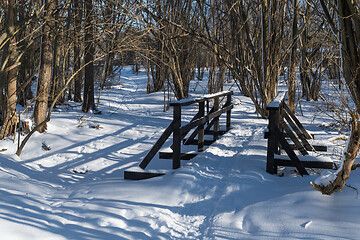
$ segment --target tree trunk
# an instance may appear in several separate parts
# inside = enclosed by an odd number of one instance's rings
[[[296,75],[296,52],[297,48],[298,30],[298,20],[299,8],[299,4],[298,0],[294,0],[293,3],[293,14],[292,35],[292,43],[290,61],[290,72],[289,76],[288,95],[288,104],[292,112],[295,113],[295,95]]]
[[[92,18],[93,10],[93,5],[92,0],[85,0],[85,19],[84,23],[85,35],[85,70],[84,91],[84,95],[82,111],[86,114],[90,109],[95,110],[94,93],[94,69],[93,65],[94,57],[95,50],[93,40],[93,16]]]
[[[265,105],[268,105],[271,101],[268,96],[272,91],[272,89],[267,89],[268,87],[267,81],[269,73],[268,71],[269,47],[269,37],[268,33],[269,27],[269,0],[266,0],[262,1],[261,11],[262,35],[262,78],[263,82],[261,83],[262,87],[263,90],[264,88],[266,100]]]
[[[310,101],[311,99],[310,86],[309,69],[308,56],[307,52],[308,48],[308,38],[307,34],[308,28],[308,22],[305,18],[305,14],[303,17],[304,27],[303,25],[304,28],[301,35],[301,46],[300,50],[301,52],[300,73],[300,79],[302,86],[302,92],[303,96],[305,96],[307,101]]]
[[[262,3],[262,51],[262,69],[263,81],[262,86],[265,92],[265,96],[264,103],[266,106],[276,97],[277,93],[278,82],[280,74],[280,62],[282,38],[283,32],[283,28],[285,16],[285,3],[281,1],[264,0]]]
[[[358,53],[359,52],[360,32],[359,26],[357,26],[360,15],[355,9],[354,2],[349,1],[337,0],[340,28],[341,55],[343,63],[343,75],[348,88],[357,110],[350,112],[351,118],[351,123],[352,127],[350,136],[348,141],[346,149],[345,147],[342,165],[332,178],[330,175],[326,184],[311,183],[314,188],[324,194],[328,194],[329,195],[336,191],[342,190],[350,174],[352,166],[358,153],[360,142],[360,128],[359,124],[360,100],[360,76],[359,71],[360,65],[360,61]]]
[[[352,24],[358,20],[353,16],[360,14],[350,11],[355,8],[349,1],[344,1],[338,0],[339,18],[340,25],[341,31],[341,52],[343,63],[343,75],[349,90],[356,105],[357,110],[360,111],[360,67],[359,51],[357,48],[360,42],[360,39],[356,39],[356,35],[360,33],[360,29],[356,29]]]
[[[330,195],[337,191],[341,191],[345,185],[346,182],[349,177],[351,170],[359,149],[360,139],[360,123],[358,120],[359,116],[357,114],[353,114],[352,119],[352,128],[350,137],[348,140],[347,146],[344,152],[342,167],[335,173],[335,178],[332,182],[330,178],[329,183],[324,185],[311,182],[314,189],[319,191],[323,194]]]
[[[81,96],[82,82],[82,71],[80,71],[81,57],[80,55],[81,37],[80,33],[81,29],[81,21],[82,15],[81,0],[73,0],[74,10],[74,34],[75,38],[74,49],[74,59],[73,74],[75,74],[74,79],[74,101],[77,102],[81,102],[82,100]]]
[[[42,41],[41,62],[38,81],[38,86],[37,90],[35,107],[34,112],[34,116],[36,125],[42,123],[46,118],[47,111],[48,105],[49,91],[52,74],[53,48],[54,32],[55,22],[53,18],[53,14],[56,8],[56,2],[53,0],[45,0],[45,10],[44,17],[46,21],[43,27]],[[40,132],[44,132],[47,128],[46,123],[37,130]]]
[[[60,27],[59,23],[55,23],[55,28],[59,30],[55,32],[57,33],[54,37],[54,42],[53,46],[54,50],[53,63],[53,70],[51,83],[50,92],[51,93],[50,98],[50,102],[53,102],[55,97],[61,90],[63,86],[62,85],[62,77],[63,71],[61,68],[61,61],[64,61],[64,57],[61,52],[63,37],[61,33]],[[62,95],[57,103],[62,104],[64,101],[64,95]],[[58,17],[58,13],[55,14],[55,19],[59,19]]]
[[[5,73],[7,82],[6,85],[6,95],[5,116],[4,121],[2,127],[0,131],[0,140],[11,135],[18,121],[16,111],[16,103],[17,95],[16,91],[17,87],[17,81],[18,67],[17,56],[18,58],[16,39],[14,35],[16,31],[15,32],[16,17],[15,0],[7,0],[7,6],[6,19],[5,21],[7,34],[10,39],[10,43],[5,47],[8,48],[9,59]]]

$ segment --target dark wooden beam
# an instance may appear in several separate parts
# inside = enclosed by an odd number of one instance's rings
[[[314,168],[329,169],[333,169],[334,166],[332,162],[328,162],[312,161],[300,161],[302,165],[306,168]],[[294,163],[294,162],[289,159],[287,160],[283,159],[279,159],[275,158],[275,163],[277,166],[281,166],[296,167]]]
[[[189,160],[195,157],[196,155],[197,157],[197,153],[181,153],[181,155],[180,159],[183,160]],[[173,153],[171,152],[159,152],[159,158],[162,159],[172,159],[173,157]]]
[[[309,151],[313,150],[312,146],[310,144],[307,140],[304,134],[303,133],[293,121],[288,114],[284,110],[282,113],[283,118],[284,117],[291,127],[295,132],[298,137],[301,141],[303,146],[304,146],[307,151]]]
[[[312,145],[313,148],[314,149],[310,151],[315,151],[313,150],[320,152],[327,152],[327,146],[317,145]],[[296,146],[295,144],[290,144],[291,148],[294,150],[299,150]]]
[[[286,133],[294,143],[297,148],[301,153],[304,157],[304,155],[308,155],[307,149],[305,149],[305,148],[296,137],[295,135],[283,120],[282,121],[281,119],[280,124],[284,129]]]
[[[278,127],[276,130],[276,134],[278,138],[280,143],[293,163],[294,165],[298,170],[302,177],[304,175],[309,175],[308,173],[293,150],[290,146],[288,142],[286,140],[281,131],[280,131]],[[275,166],[277,165],[274,162]]]
[[[278,152],[279,144],[279,140],[277,134],[276,136],[276,131],[278,128],[280,117],[279,109],[278,108],[276,109],[269,109],[269,115],[268,136],[267,155],[267,159],[266,172],[270,173],[271,174],[277,174],[277,167],[275,164],[274,159],[274,155]]]
[[[174,106],[173,119],[173,124],[174,122],[173,131],[173,169],[176,169],[180,167],[181,153],[181,144],[182,140],[181,136],[182,131],[181,124],[181,105],[176,105]]]
[[[204,151],[204,127],[205,123],[201,123],[194,132],[197,132],[198,138],[197,144],[198,146],[198,152],[200,152]],[[205,115],[205,102],[201,102],[200,104],[199,102],[199,116],[202,117]]]
[[[293,120],[302,132],[305,135],[306,139],[312,139],[314,138],[313,135],[309,134],[307,131],[303,126],[296,116],[292,113],[290,109],[286,103],[284,103],[283,106],[285,110]]]
[[[142,180],[151,178],[165,175],[164,173],[160,173],[146,172],[126,171],[124,171],[124,179],[129,180]]]
[[[172,122],[164,132],[155,144],[147,154],[139,165],[142,169],[145,169],[152,159],[160,149],[169,137],[173,131],[173,127],[174,123]]]

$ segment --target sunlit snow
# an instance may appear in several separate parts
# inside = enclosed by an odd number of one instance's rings
[[[124,180],[124,170],[137,166],[171,121],[173,111],[163,112],[163,92],[146,95],[147,76],[144,71],[135,76],[129,67],[122,70],[121,85],[106,89],[102,93],[100,104],[101,115],[85,115],[88,119],[80,128],[78,119],[82,117],[81,106],[73,102],[54,111],[46,133],[34,135],[27,144],[20,158],[14,156],[17,146],[11,138],[0,142],[0,149],[8,149],[0,154],[0,225],[1,239],[186,239],[358,239],[360,235],[360,201],[354,188],[360,189],[359,169],[352,172],[346,188],[341,192],[328,196],[323,196],[311,187],[310,182],[318,177],[317,171],[310,170],[310,176],[300,177],[291,168],[279,169],[282,177],[265,173],[267,140],[263,138],[268,121],[258,117],[250,100],[240,95],[236,85],[230,84],[226,90],[233,85],[235,107],[232,112],[232,130],[192,160],[182,163],[182,167],[176,171],[171,170],[171,161],[155,159],[150,165],[150,169],[164,168],[168,173],[164,176],[141,181]],[[301,102],[304,115],[298,118],[325,144],[331,144],[329,140],[339,134],[318,126],[330,120],[327,116],[318,116],[314,121],[313,114],[316,103]],[[183,111],[184,119],[190,119],[196,110],[190,108]],[[189,94],[195,98],[207,93],[199,88]],[[41,148],[43,143],[50,148],[47,152]]]

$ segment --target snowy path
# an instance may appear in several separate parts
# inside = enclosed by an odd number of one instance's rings
[[[231,192],[240,190],[238,186],[237,187],[238,180],[235,176],[241,174],[241,165],[244,161],[249,160],[241,156],[248,156],[249,148],[252,143],[262,137],[264,128],[252,129],[248,131],[237,130],[242,133],[246,133],[245,136],[236,137],[232,139],[232,144],[236,143],[236,146],[242,146],[237,148],[241,151],[237,153],[231,150],[223,151],[216,147],[214,148],[221,151],[217,152],[226,157],[232,157],[236,159],[235,161],[226,160],[217,162],[216,166],[212,167],[217,170],[220,169],[226,174],[218,177],[222,181],[214,180],[215,188],[214,196],[212,199],[212,203],[208,210],[210,210],[206,217],[204,224],[204,236],[203,234],[204,239],[209,239],[216,234],[216,232],[219,227],[219,214],[230,211],[236,199],[231,197]],[[214,151],[212,147],[209,152]],[[236,132],[234,130],[230,133]]]

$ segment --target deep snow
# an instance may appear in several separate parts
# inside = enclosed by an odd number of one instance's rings
[[[256,115],[250,100],[240,95],[235,87],[233,100],[235,104],[232,114],[232,130],[189,162],[182,162],[181,169],[170,171],[164,176],[142,181],[123,180],[124,170],[138,165],[147,152],[172,120],[172,111],[163,112],[163,93],[146,94],[146,74],[142,72],[135,76],[128,67],[122,71],[121,85],[104,90],[101,101],[102,115],[87,115],[88,120],[78,127],[82,116],[79,105],[72,102],[67,106],[56,109],[45,134],[35,134],[27,144],[20,158],[15,156],[16,146],[10,138],[0,142],[0,149],[8,149],[0,154],[0,225],[1,239],[281,239],[358,239],[360,234],[360,203],[355,189],[347,187],[341,192],[325,197],[311,188],[310,182],[319,177],[313,170],[310,176],[299,177],[289,168],[282,170],[283,177],[270,175],[265,172],[266,158],[266,141],[263,137],[267,122]],[[331,145],[329,139],[336,137],[338,133],[318,126],[330,119],[326,116],[320,115],[313,119],[316,103],[301,102],[304,115],[299,117],[323,144]],[[359,169],[352,172],[348,185],[360,189]],[[169,168],[172,161],[155,159],[152,168],[162,165]],[[205,93],[199,85],[191,94],[194,98]],[[190,108],[185,113],[184,121],[191,119],[194,109]],[[48,152],[42,149],[43,144],[51,148]]]

